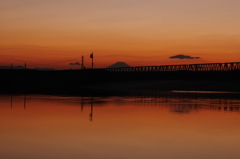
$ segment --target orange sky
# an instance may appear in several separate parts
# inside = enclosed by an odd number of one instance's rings
[[[0,66],[13,64],[16,65],[23,65],[26,61],[29,68],[42,67],[61,69],[77,68],[80,66],[73,66],[67,65],[71,62],[81,62],[81,57],[85,55],[85,65],[87,68],[91,66],[90,52],[94,52],[95,58],[95,67],[99,68],[106,67],[118,61],[125,62],[131,66],[156,65],[193,63],[230,62],[235,62],[239,61],[240,55],[240,12],[239,8],[240,4],[240,0],[204,0],[200,1],[194,0],[151,0],[147,1],[141,0],[107,0],[99,1],[95,0],[91,1],[83,0],[64,0],[60,1],[54,0],[23,0],[19,1],[15,0],[0,0]],[[194,57],[201,57],[201,59],[170,59],[169,57],[180,54],[187,55]]]

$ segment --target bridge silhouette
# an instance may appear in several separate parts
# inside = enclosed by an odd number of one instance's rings
[[[240,70],[240,62],[229,62],[227,63],[211,63],[195,64],[191,64],[173,65],[169,65],[151,66],[147,66],[129,67],[124,67],[112,68],[108,68],[104,69],[107,71],[114,72],[136,72],[155,71],[195,71],[193,72],[200,71],[233,71]]]

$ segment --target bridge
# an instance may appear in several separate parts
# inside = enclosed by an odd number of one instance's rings
[[[233,71],[240,70],[240,62],[230,62],[226,63],[212,63],[194,64],[175,65],[169,65],[151,66],[146,66],[132,67],[128,67],[110,68],[106,68],[105,70],[112,72],[131,72],[155,71]]]

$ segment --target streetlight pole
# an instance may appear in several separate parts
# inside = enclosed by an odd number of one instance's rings
[[[93,59],[94,58],[93,51],[91,55],[90,53],[90,58],[92,58],[92,70],[93,68],[93,64],[94,66]]]

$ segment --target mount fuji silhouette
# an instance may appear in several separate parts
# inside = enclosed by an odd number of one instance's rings
[[[130,66],[124,62],[116,62],[116,63],[107,67],[108,68],[112,68],[125,67],[132,67]]]

